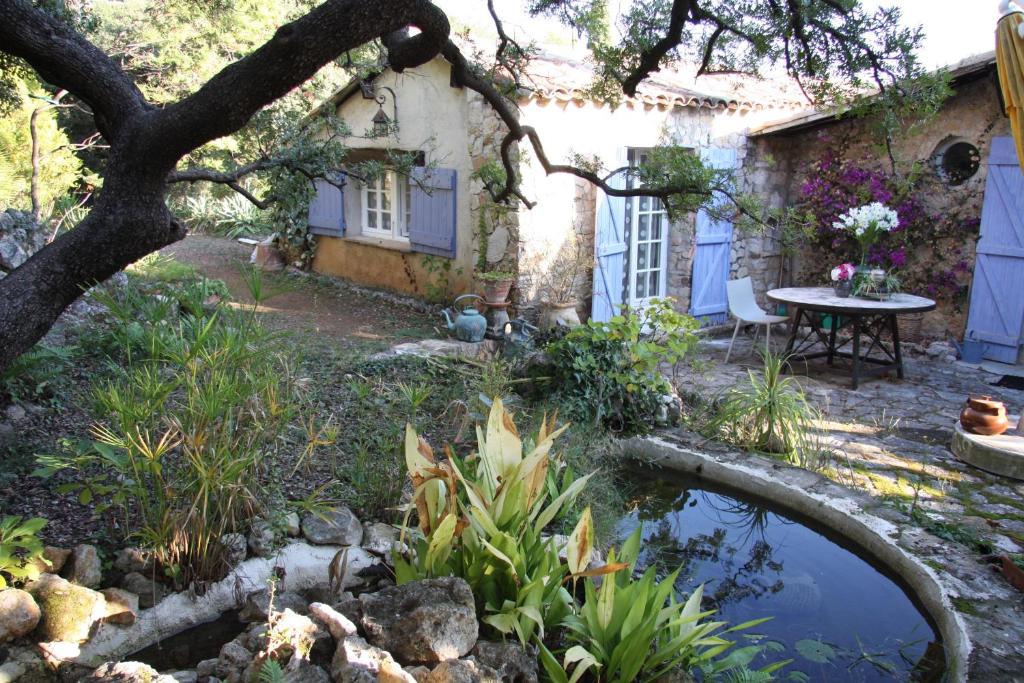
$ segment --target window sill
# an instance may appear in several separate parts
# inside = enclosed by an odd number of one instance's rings
[[[408,252],[412,251],[410,242],[406,240],[399,240],[380,237],[374,237],[363,235],[346,236],[346,241],[397,251]]]

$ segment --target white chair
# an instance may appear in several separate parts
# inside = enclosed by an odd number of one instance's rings
[[[766,351],[770,352],[770,328],[773,323],[779,323],[787,321],[789,317],[768,314],[757,305],[754,295],[751,278],[749,276],[738,280],[731,280],[726,283],[728,304],[730,314],[737,319],[736,324],[725,360],[726,364],[731,354],[735,340],[740,328],[741,324],[746,323],[766,326]],[[755,342],[760,328],[755,329]]]

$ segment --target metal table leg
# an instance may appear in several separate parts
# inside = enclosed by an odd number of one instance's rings
[[[852,389],[857,391],[859,383],[859,378],[861,361],[860,356],[861,318],[859,315],[853,317],[852,362]]]
[[[831,316],[831,323],[828,341],[828,349],[827,364],[832,367],[834,363],[836,335],[838,328],[839,315],[834,312]]]
[[[898,322],[897,315],[894,314],[889,316],[889,324],[892,338],[895,360],[897,371],[897,376],[900,380],[904,378],[904,369],[901,351],[901,345],[898,328]]]

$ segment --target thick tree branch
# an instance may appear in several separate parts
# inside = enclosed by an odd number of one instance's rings
[[[226,67],[192,95],[154,114],[149,129],[154,140],[167,140],[162,152],[175,161],[205,143],[238,130],[258,111],[310,78],[323,66],[344,52],[385,35],[391,66],[397,70],[416,66],[434,57],[447,39],[449,28],[447,16],[427,0],[328,0],[301,18],[280,28],[271,40],[246,57]],[[412,37],[404,36],[399,31],[413,25],[422,32]]]
[[[0,0],[0,50],[25,60],[49,83],[68,91],[88,104],[94,113],[97,129],[111,142],[116,141],[125,122],[148,107],[137,87],[115,62],[84,38],[60,21],[23,0]]]
[[[638,66],[632,70],[622,83],[623,92],[630,97],[635,96],[638,85],[653,72],[659,70],[659,65],[661,61],[668,53],[679,45],[682,39],[682,32],[694,9],[694,0],[674,0],[670,16],[670,23],[665,35],[650,48],[641,53]]]

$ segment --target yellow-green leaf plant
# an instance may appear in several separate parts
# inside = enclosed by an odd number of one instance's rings
[[[396,556],[396,573],[399,583],[426,577],[453,575],[462,577],[471,585],[484,621],[502,635],[514,635],[523,643],[561,622],[570,612],[572,598],[563,584],[570,571],[561,559],[553,538],[541,536],[546,526],[581,493],[590,476],[575,480],[558,493],[546,486],[548,471],[560,463],[552,451],[554,441],[566,428],[556,429],[554,419],[544,419],[531,449],[526,454],[512,418],[499,398],[494,400],[485,426],[477,428],[478,451],[461,462],[449,448],[443,461],[437,460],[428,444],[418,436],[411,425],[406,427],[406,460],[414,491],[412,509],[418,514],[418,529],[405,531],[418,537],[411,544],[415,550],[409,558]]]
[[[38,536],[39,532],[48,521],[42,518],[33,518],[23,521],[19,516],[2,516],[0,520],[0,589],[6,588],[9,582],[17,584],[38,578],[41,566],[49,566],[49,562],[43,558],[44,546]]]

